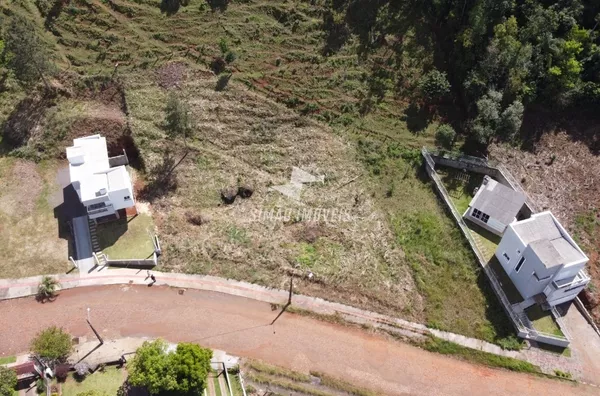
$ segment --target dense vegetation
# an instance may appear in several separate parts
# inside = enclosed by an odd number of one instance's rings
[[[373,62],[373,76],[392,81],[395,89],[401,92],[407,88],[418,89],[424,102],[431,104],[442,99],[451,86],[451,102],[461,111],[455,118],[458,128],[479,143],[487,145],[494,138],[513,139],[519,130],[525,107],[543,105],[558,110],[579,106],[592,108],[600,102],[600,50],[597,45],[600,3],[591,1],[478,0],[466,1],[434,0],[415,1],[369,0],[327,1],[327,10],[324,14],[324,28],[329,31],[327,53],[333,53],[354,33],[360,40],[359,52],[365,57],[385,47],[386,55]],[[406,86],[403,71],[404,54],[414,40],[430,50],[434,55],[430,69],[414,87]],[[375,77],[372,92],[381,97],[379,90],[383,85]]]

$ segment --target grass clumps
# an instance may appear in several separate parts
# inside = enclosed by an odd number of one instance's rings
[[[304,374],[289,370],[281,367],[269,365],[259,361],[253,360],[247,361],[247,366],[251,369],[259,373],[286,378],[298,382],[305,382],[307,383],[311,381],[311,379],[309,375]]]
[[[321,384],[328,387],[339,391],[344,392],[350,395],[361,396],[374,396],[378,394],[375,392],[361,388],[347,382],[328,375],[324,373],[316,371],[310,371],[311,375],[320,378]]]
[[[455,343],[443,340],[432,336],[426,341],[418,345],[428,351],[447,355],[451,355],[463,360],[492,367],[501,368],[513,371],[538,374],[542,372],[540,368],[528,362],[512,358],[493,354],[461,346]]]
[[[569,372],[565,372],[557,369],[553,371],[555,375],[560,378],[572,380],[572,374]]]

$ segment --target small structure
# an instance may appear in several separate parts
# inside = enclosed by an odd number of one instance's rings
[[[66,148],[67,158],[69,162],[70,181],[77,193],[82,204],[86,207],[88,218],[93,219],[113,215],[119,216],[118,210],[129,208],[134,206],[133,188],[129,174],[125,166],[127,159],[125,155],[117,157],[109,158],[105,138],[99,135],[93,135],[72,140],[74,146]]]
[[[590,280],[589,276],[585,273],[584,268],[588,258],[558,221],[549,211],[533,214],[530,218],[509,224],[506,229],[495,254],[497,258],[525,301],[521,305],[522,309],[541,301],[542,306],[551,307],[574,299]]]
[[[514,221],[524,204],[526,199],[525,195],[492,179],[486,175],[476,193],[463,217],[472,222],[497,235],[502,236],[507,226]]]

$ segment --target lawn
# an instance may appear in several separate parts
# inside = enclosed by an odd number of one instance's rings
[[[563,333],[560,329],[549,311],[543,311],[539,305],[535,304],[525,310],[526,314],[533,324],[534,328],[539,331],[561,337],[565,337]]]
[[[16,357],[14,356],[3,356],[1,357],[0,358],[0,365],[8,364],[16,362]]]
[[[233,396],[243,396],[242,386],[241,385],[238,374],[236,373],[232,373],[234,374],[229,374],[229,380],[231,384]]]
[[[151,257],[154,251],[154,247],[152,239],[155,234],[155,229],[152,217],[149,214],[139,213],[136,217],[125,218],[97,225],[97,233],[100,246],[103,252],[111,259],[145,259]]]
[[[77,396],[78,394],[88,392],[93,390],[100,394],[104,393],[107,395],[116,395],[119,388],[123,383],[125,379],[123,370],[118,369],[114,367],[108,367],[102,372],[98,371],[86,377],[83,381],[79,382],[70,375],[67,380],[62,386],[62,396]]]

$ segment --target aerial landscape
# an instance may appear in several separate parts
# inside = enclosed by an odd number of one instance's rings
[[[377,395],[556,394],[591,395],[600,393],[600,33],[600,3],[586,0],[449,1],[335,0],[0,0],[0,319],[0,396],[43,394],[73,396],[138,395]]]

